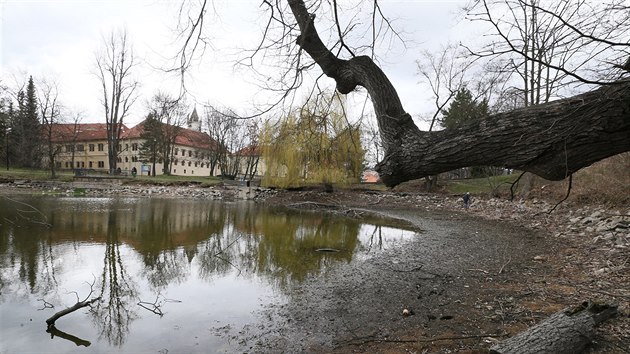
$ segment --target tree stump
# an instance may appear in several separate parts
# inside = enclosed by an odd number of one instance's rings
[[[579,306],[563,310],[554,314],[542,322],[522,332],[491,347],[490,352],[494,354],[541,354],[545,353],[564,354],[573,354],[580,353],[593,340],[595,326],[617,314],[617,305],[599,304],[592,302],[584,302]]]

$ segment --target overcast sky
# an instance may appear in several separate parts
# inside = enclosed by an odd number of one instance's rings
[[[2,83],[11,86],[23,80],[25,74],[57,80],[60,86],[60,99],[71,111],[84,113],[84,122],[104,122],[100,99],[99,82],[94,73],[95,52],[102,46],[102,38],[115,30],[125,28],[132,41],[135,53],[140,62],[135,75],[141,84],[140,95],[126,123],[131,126],[141,121],[146,113],[146,102],[157,90],[178,93],[178,80],[157,69],[165,66],[175,50],[173,29],[177,22],[178,1],[114,0],[0,0],[1,31],[0,62]],[[456,41],[469,33],[470,25],[460,22],[456,15],[466,0],[382,0],[381,4],[386,15],[397,18],[395,25],[406,34],[407,49],[399,45],[388,50],[381,65],[399,92],[406,110],[414,116],[431,111],[431,96],[426,87],[420,85],[415,62],[421,49],[436,49],[449,41]],[[233,72],[233,52],[260,39],[260,29],[264,24],[264,15],[257,0],[215,1],[217,14],[212,16],[212,46],[192,73],[193,80],[187,83],[194,101],[246,109],[253,97],[261,95],[260,90],[250,82],[250,73],[243,71]]]

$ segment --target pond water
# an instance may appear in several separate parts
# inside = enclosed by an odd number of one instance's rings
[[[378,218],[356,220],[317,213],[292,211],[248,202],[227,203],[203,200],[148,198],[83,198],[16,196],[0,196],[0,353],[139,353],[231,352],[244,349],[233,334],[244,328],[256,328],[263,305],[272,303],[281,304],[287,300],[295,286],[312,275],[331,272],[340,264],[361,261],[414,236],[414,232],[397,228]],[[98,298],[91,308],[86,307],[58,319],[53,333],[46,333],[46,319],[77,302]]]

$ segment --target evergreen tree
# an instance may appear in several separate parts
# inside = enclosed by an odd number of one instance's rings
[[[41,125],[38,117],[37,100],[34,82],[32,76],[28,80],[26,91],[21,90],[17,95],[18,109],[12,122],[11,139],[16,151],[21,152],[14,155],[16,166],[32,168],[41,166]]]
[[[162,123],[157,119],[153,113],[150,112],[143,124],[143,131],[140,137],[145,140],[141,145],[139,151],[139,158],[142,163],[150,163],[152,166],[152,176],[156,176],[156,163],[161,160],[164,161],[164,155],[162,151],[162,129],[163,131]]]
[[[457,93],[448,109],[443,111],[443,117],[440,124],[446,129],[449,130],[455,129],[468,122],[477,120],[489,115],[489,109],[487,101],[485,99],[480,102],[474,100],[471,92],[467,88],[462,88]],[[472,166],[470,169],[470,176],[476,178],[485,176],[494,171],[483,166]]]
[[[10,146],[9,141],[9,134],[10,122],[12,113],[12,102],[4,97],[0,97],[0,151],[2,151],[1,160],[6,166],[8,169],[9,165],[10,152],[9,150]]]
[[[443,117],[440,122],[443,127],[450,130],[458,127],[467,122],[473,121],[489,115],[488,108],[488,104],[485,99],[480,102],[474,100],[471,92],[467,88],[462,88],[457,93],[448,109],[442,111]]]

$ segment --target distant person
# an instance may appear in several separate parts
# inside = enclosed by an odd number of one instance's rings
[[[469,208],[470,200],[470,194],[471,193],[467,192],[462,196],[464,208],[467,210]]]

